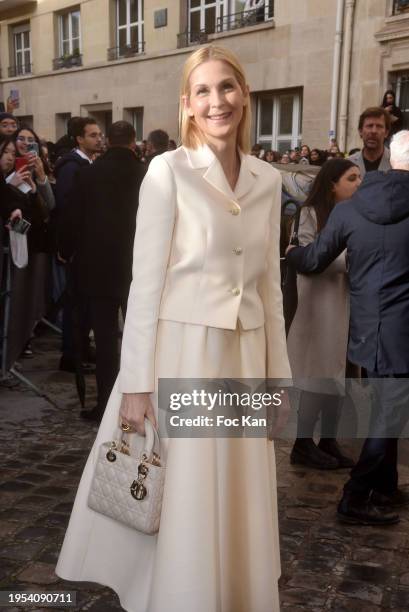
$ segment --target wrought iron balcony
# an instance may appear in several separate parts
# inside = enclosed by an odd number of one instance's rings
[[[187,31],[177,34],[177,44],[178,48],[182,48],[187,47],[191,45],[204,44],[208,42],[208,37],[209,33],[204,30],[197,31]]]
[[[120,46],[109,48],[107,52],[108,56],[108,61],[111,61],[126,58],[132,57],[136,55],[141,54],[145,52],[145,42],[139,42],[141,43]]]
[[[218,33],[247,27],[257,25],[264,22],[268,19],[272,17],[272,11],[269,7],[267,14],[264,6],[259,8],[246,11],[242,11],[234,14],[228,14],[217,19],[217,31]]]
[[[409,11],[409,0],[394,0],[393,5],[393,15],[396,15]]]
[[[53,70],[59,70],[65,68],[71,68],[79,66],[82,66],[82,54],[75,53],[71,55],[66,55],[53,59],[52,66],[53,64]]]
[[[8,74],[9,78],[13,78],[14,77],[27,75],[32,73],[32,64],[30,63],[31,64],[26,64],[8,67]]]

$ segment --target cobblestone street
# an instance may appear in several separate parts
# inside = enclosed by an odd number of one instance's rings
[[[94,584],[62,582],[53,572],[82,469],[96,432],[96,426],[80,420],[73,375],[57,371],[59,338],[48,331],[34,341],[35,357],[21,362],[22,372],[54,400],[58,408],[19,385],[0,389],[1,433],[0,535],[0,589],[46,591],[77,590],[77,606],[69,609],[103,612],[122,609],[115,594],[110,590]],[[336,523],[335,508],[347,472],[320,472],[292,467],[289,462],[290,443],[282,441],[276,445],[279,489],[282,570],[281,587],[282,610],[295,611],[375,612],[387,610],[402,612],[409,610],[409,510],[401,510],[401,523],[389,528],[345,527]],[[401,443],[401,484],[409,481],[407,440]],[[88,406],[92,406],[92,395],[95,390],[93,377],[87,377]],[[355,457],[360,447],[359,443],[348,448]],[[3,608],[9,611],[45,608]]]

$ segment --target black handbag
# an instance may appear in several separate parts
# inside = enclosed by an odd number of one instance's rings
[[[282,251],[282,256],[280,257],[281,279],[281,286],[283,297],[283,309],[286,334],[287,336],[298,305],[297,281],[297,273],[294,267],[288,261],[285,256],[285,250],[289,244],[299,246],[298,233],[300,220],[301,206],[296,202],[287,203],[285,208],[290,209],[289,204],[297,206],[292,218],[292,230],[289,241],[286,239],[283,240]],[[283,234],[283,225],[282,227],[282,236],[286,237],[286,233]],[[285,210],[283,215],[286,215]]]

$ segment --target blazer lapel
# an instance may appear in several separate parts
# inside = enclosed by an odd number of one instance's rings
[[[222,193],[231,200],[237,201],[245,196],[254,187],[258,170],[256,164],[253,163],[251,156],[240,153],[241,163],[240,171],[237,183],[234,191],[231,189],[221,165],[217,158],[206,144],[194,150],[185,148],[190,164],[194,168],[205,170],[203,177],[207,182]]]
[[[251,156],[240,153],[241,160],[241,164],[240,171],[237,183],[234,191],[235,197],[239,200],[249,193],[255,186],[256,180],[256,176],[259,174],[256,164],[254,164]]]
[[[189,149],[185,148],[186,153],[190,163],[193,168],[204,170],[203,179],[230,199],[235,199],[234,193],[231,189],[220,163],[208,145],[204,145],[196,149]]]

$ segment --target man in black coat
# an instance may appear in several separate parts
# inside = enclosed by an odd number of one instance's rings
[[[119,308],[125,313],[132,273],[133,242],[135,230],[139,191],[145,170],[134,154],[136,132],[130,123],[120,121],[113,124],[108,132],[108,150],[98,161],[79,172],[71,203],[63,213],[59,248],[61,256],[66,260],[71,260],[77,293],[86,307],[95,338],[96,350],[96,370],[98,394],[98,404],[94,409],[80,413],[86,418],[100,421],[119,369],[118,346],[118,324]]]
[[[385,507],[396,508],[409,503],[409,494],[398,487],[397,456],[398,438],[409,416],[409,131],[402,131],[394,136],[391,146],[391,161],[393,169],[386,173],[376,171],[367,174],[361,186],[351,199],[336,206],[332,212],[326,225],[315,241],[306,247],[289,247],[287,257],[300,273],[321,273],[346,247],[350,288],[350,327],[348,349],[348,357],[351,362],[367,369],[373,392],[372,415],[369,436],[365,442],[358,462],[351,472],[351,477],[344,487],[344,495],[338,507],[338,518],[345,522],[361,524],[392,524],[399,520],[398,514],[386,511]]]

